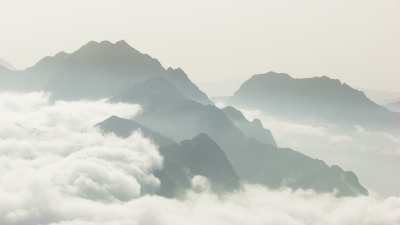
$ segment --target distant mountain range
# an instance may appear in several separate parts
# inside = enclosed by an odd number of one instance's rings
[[[240,182],[262,184],[274,188],[286,187],[310,189],[320,192],[335,192],[342,196],[368,194],[367,190],[360,184],[356,175],[337,166],[329,166],[325,163],[290,149],[279,148],[270,131],[258,120],[248,121],[241,112],[233,107],[217,108],[213,103],[188,77],[181,69],[163,68],[158,60],[136,50],[123,41],[115,43],[105,42],[90,42],[71,54],[61,53],[51,57],[46,57],[32,67],[24,71],[0,71],[0,90],[18,90],[22,91],[43,90],[51,92],[53,98],[66,100],[107,98],[112,102],[123,102],[140,104],[143,108],[143,113],[136,117],[123,119],[114,116],[96,125],[105,132],[113,132],[123,138],[138,129],[147,137],[160,146],[160,151],[164,158],[164,169],[157,174],[161,182],[160,195],[174,197],[188,188],[192,177],[196,175],[208,176],[213,190],[220,192],[239,189]],[[244,92],[240,91],[232,99],[266,106],[262,100],[264,94],[263,89],[273,88],[275,85],[263,86],[268,83],[260,80],[258,85],[251,84]],[[295,95],[298,88],[293,84],[294,91],[287,87],[275,92],[277,96],[288,91],[285,95]],[[331,86],[323,83],[321,90]],[[327,113],[330,109],[320,110]],[[258,94],[252,96],[253,90]],[[349,92],[348,87],[343,88]]]
[[[292,120],[300,121],[308,123],[317,121],[334,123],[339,125],[352,126],[358,125],[371,128],[400,129],[400,114],[392,112],[370,100],[363,92],[354,89],[348,85],[337,80],[326,77],[319,77],[300,79],[296,79],[284,73],[269,72],[264,74],[255,75],[241,85],[241,86],[229,100],[230,103],[249,108],[261,110],[268,114],[281,117]]]
[[[222,110],[212,105],[204,105],[186,98],[166,80],[154,79],[132,87],[131,91],[127,91],[111,99],[111,101],[137,103],[143,106],[144,112],[135,118],[137,122],[152,130],[159,132],[168,138],[177,142],[185,140],[202,133],[207,134],[226,154],[236,172],[242,181],[266,185],[275,188],[286,186],[294,188],[310,188],[322,192],[331,192],[335,190],[341,195],[367,194],[366,189],[360,185],[354,173],[344,171],[338,167],[330,167],[321,161],[313,159],[293,150],[277,148],[271,132],[265,129],[258,120],[251,122],[246,120],[240,111],[232,107],[228,107]],[[120,130],[116,126],[116,134]]]
[[[54,56],[44,58],[35,65],[23,71],[5,73],[0,71],[0,88],[4,89],[35,90],[45,90],[51,92],[55,99],[76,99],[87,98],[92,99],[105,98],[113,96],[137,83],[154,78],[162,78],[167,80],[179,90],[186,97],[192,100],[200,102],[204,104],[212,104],[207,95],[202,92],[190,81],[185,73],[182,69],[163,68],[159,61],[146,54],[142,53],[128,45],[125,41],[121,41],[114,43],[105,41],[101,42],[89,42],[73,53],[60,52]]]

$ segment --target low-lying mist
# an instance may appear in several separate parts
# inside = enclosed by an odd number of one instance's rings
[[[400,136],[392,133],[368,130],[360,126],[349,128],[338,127],[334,124],[314,125],[302,124],[279,118],[268,116],[260,111],[241,109],[245,116],[250,120],[257,118],[261,119],[265,127],[271,130],[279,146],[293,148],[315,158],[321,159],[330,164],[337,164],[348,170],[353,170],[359,177],[362,183],[366,185],[369,190],[385,196],[396,195],[400,194],[400,181],[397,174],[392,171],[400,171]]]
[[[0,225],[30,225],[34,224],[53,225],[160,225],[199,224],[222,225],[226,224],[301,225],[318,224],[331,225],[375,225],[379,224],[396,225],[400,223],[400,198],[396,197],[383,198],[372,195],[368,197],[338,198],[328,194],[317,194],[310,191],[270,190],[264,187],[244,185],[243,190],[222,196],[218,196],[200,188],[195,188],[182,199],[168,199],[151,194],[159,187],[159,180],[152,174],[155,170],[163,168],[163,160],[156,146],[136,132],[127,138],[120,138],[113,135],[102,134],[94,125],[112,115],[128,118],[134,117],[140,110],[139,105],[121,104],[112,104],[104,100],[99,101],[51,102],[48,95],[44,93],[13,94],[0,92]],[[285,128],[281,123],[273,124],[266,120],[264,124],[272,129],[280,145],[304,145],[313,138],[322,143],[329,135],[315,135],[321,132],[317,130],[308,135],[309,129],[304,129],[303,135],[295,138],[295,128]],[[354,137],[339,137],[328,143],[321,152],[345,151],[345,149],[334,150],[340,143]],[[204,179],[196,178],[195,182],[205,183]],[[370,170],[377,169],[377,165],[370,165]],[[385,151],[378,153],[386,156]],[[299,150],[308,148],[302,146]],[[314,145],[314,149],[320,146]]]

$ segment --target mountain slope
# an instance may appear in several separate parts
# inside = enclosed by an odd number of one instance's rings
[[[130,136],[134,131],[140,131],[143,137],[147,138],[151,140],[159,146],[163,146],[175,144],[175,142],[165,137],[159,133],[151,130],[144,126],[134,121],[121,118],[115,116],[111,116],[111,117],[95,125],[102,130],[107,133],[111,132],[118,136],[126,138]]]
[[[222,109],[226,116],[243,132],[246,136],[251,137],[252,137],[265,144],[270,144],[276,146],[276,143],[272,135],[271,131],[264,128],[260,120],[255,118],[252,122],[248,121],[240,111],[231,106],[229,106]]]
[[[238,177],[231,164],[224,153],[214,141],[209,138],[206,134],[200,134],[191,139],[185,140],[179,144],[144,126],[134,121],[113,116],[96,125],[102,130],[107,133],[111,132],[121,137],[126,137],[135,131],[140,131],[144,137],[148,138],[161,147],[159,149],[163,159],[163,169],[155,174],[161,180],[161,187],[158,194],[168,197],[176,197],[182,194],[191,187],[191,181],[194,176],[200,175],[208,178],[211,184],[211,189],[218,193],[221,193],[238,189],[240,185]]]
[[[250,108],[255,108],[276,116],[288,118],[288,119],[308,122],[312,121],[333,122],[338,124],[354,126],[359,125],[367,127],[396,129],[399,128],[400,117],[399,114],[393,113],[381,106],[368,99],[365,94],[360,91],[354,89],[338,80],[331,79],[327,77],[319,77],[300,79],[295,79],[286,74],[270,72],[265,74],[256,75],[244,82],[237,92],[230,99],[230,103]]]
[[[220,193],[236,190],[240,187],[239,179],[230,162],[227,158],[224,151],[222,151],[218,145],[206,134],[200,134],[192,139],[182,141],[180,144],[161,147],[160,151],[166,162],[176,162],[176,164],[183,165],[187,174],[191,178],[197,175],[207,177],[211,185],[211,187],[215,192]],[[176,177],[170,174],[168,177],[172,179],[176,179]],[[167,187],[161,192],[170,192]]]
[[[14,79],[8,86],[3,84],[0,88],[5,89],[34,90],[43,90],[51,92],[54,98],[59,99],[90,99],[107,98],[113,96],[136,83],[155,78],[162,78],[168,80],[179,89],[186,98],[205,104],[213,104],[206,95],[194,84],[190,81],[185,73],[180,69],[165,69],[158,60],[133,48],[124,41],[113,43],[105,41],[99,43],[92,41],[83,46],[75,52],[71,53],[60,52],[54,56],[44,58],[32,67],[7,77],[7,79]],[[6,76],[0,70],[0,82]]]
[[[110,101],[117,102],[135,102],[140,103],[142,107],[147,108],[147,110],[157,110],[158,106],[171,104],[185,100],[186,100],[185,96],[173,85],[165,79],[161,78],[153,78],[132,86],[128,89],[121,92],[117,95],[111,98]]]
[[[338,167],[330,167],[321,161],[313,159],[293,150],[277,148],[273,145],[263,143],[252,137],[247,136],[223,111],[212,105],[205,105],[186,99],[176,98],[172,101],[148,98],[153,97],[158,98],[160,94],[154,95],[154,89],[142,88],[141,94],[135,91],[148,84],[139,84],[138,87],[132,87],[132,92],[137,93],[128,97],[120,96],[112,100],[117,101],[137,103],[145,106],[142,114],[135,118],[139,123],[162,134],[168,138],[178,142],[203,133],[207,134],[225,152],[239,176],[245,182],[263,184],[275,188],[286,186],[294,188],[308,188],[323,192],[331,192],[337,189],[338,195],[348,195],[367,194],[366,190],[359,182],[353,173],[344,171]],[[168,84],[164,82],[158,82],[157,90],[168,90],[173,93],[163,93],[166,96],[174,95],[175,90],[161,86]],[[157,104],[162,101],[166,104]]]

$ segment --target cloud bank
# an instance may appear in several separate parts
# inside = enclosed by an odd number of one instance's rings
[[[131,117],[140,111],[140,107],[136,105],[120,104],[109,104],[105,100],[93,102],[60,102],[50,103],[48,95],[43,93],[15,94],[5,93],[0,95],[0,162],[0,224],[46,224],[51,218],[42,216],[43,212],[50,213],[67,199],[80,199],[80,201],[115,202],[121,202],[130,200],[152,192],[158,188],[160,182],[153,174],[153,170],[162,168],[162,159],[156,147],[148,140],[143,138],[137,132],[125,140],[112,135],[104,135],[92,126],[98,122],[112,115],[118,115],[124,117]]]
[[[375,197],[339,198],[326,194],[322,195],[308,191],[272,190],[257,186],[245,186],[242,191],[223,196],[217,196],[209,192],[209,184],[205,177],[195,176],[193,180],[193,190],[188,193],[185,199],[167,199],[150,194],[160,186],[159,181],[153,174],[154,170],[162,168],[162,160],[156,146],[136,132],[124,140],[112,135],[104,135],[92,126],[111,115],[131,117],[140,112],[140,106],[124,104],[111,104],[104,100],[92,102],[60,102],[50,103],[47,95],[43,93],[18,94],[0,93],[0,225],[169,225],[192,224],[229,225],[233,224],[270,225],[381,225],[396,225],[400,223],[400,198],[394,197],[382,199]]]
[[[196,194],[191,192],[185,200],[175,200],[152,196],[145,196],[128,202],[103,204],[96,202],[73,198],[53,199],[53,201],[62,200],[57,206],[53,204],[42,204],[43,210],[39,212],[42,217],[52,221],[51,225],[178,225],[202,225],[206,224],[215,225],[249,224],[254,225],[338,225],[397,225],[400,221],[400,200],[396,198],[390,198],[383,200],[379,200],[369,197],[339,199],[329,195],[317,195],[311,192],[298,191],[293,193],[289,190],[273,191],[261,187],[249,186],[244,191],[221,198],[209,193]],[[9,223],[13,225],[22,223]]]
[[[390,133],[377,131],[367,130],[361,127],[347,128],[341,128],[334,125],[336,124],[312,125],[297,123],[280,118],[272,117],[262,113],[261,111],[240,109],[248,119],[260,118],[265,127],[271,130],[277,142],[280,147],[289,147],[302,152],[310,156],[324,160],[329,164],[337,164],[348,170],[353,170],[359,177],[362,183],[366,185],[369,190],[387,196],[400,194],[400,181],[397,176],[393,171],[400,171],[400,136]]]

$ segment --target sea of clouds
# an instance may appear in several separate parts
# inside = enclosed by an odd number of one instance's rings
[[[376,196],[349,198],[337,198],[328,194],[317,194],[310,191],[270,190],[264,187],[244,185],[243,190],[223,196],[217,196],[207,191],[207,179],[197,176],[193,180],[194,188],[182,199],[168,199],[151,194],[159,187],[160,182],[154,175],[154,171],[161,169],[163,160],[154,144],[141,136],[140,132],[136,132],[126,139],[102,133],[93,126],[112,115],[130,118],[141,112],[138,105],[120,104],[112,104],[104,100],[97,101],[51,102],[48,95],[44,93],[17,94],[13,93],[0,93],[0,225],[162,225],[199,224],[222,225],[226,224],[303,225],[400,225],[400,198],[396,197],[381,198]]]
[[[400,195],[400,181],[395,171],[400,171],[400,135],[383,131],[369,130],[359,126],[343,128],[329,123],[312,125],[290,121],[282,118],[273,117],[257,110],[252,110],[240,109],[249,120],[256,118],[260,118],[264,126],[271,130],[277,142],[280,147],[288,147],[304,153],[309,156],[323,160],[329,164],[335,164],[339,165],[345,169],[354,171],[358,176],[363,184],[371,191],[384,196]]]

